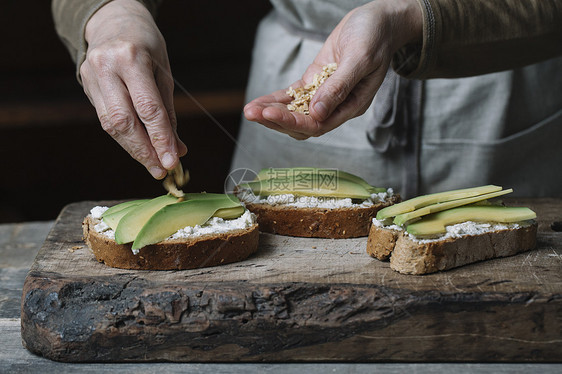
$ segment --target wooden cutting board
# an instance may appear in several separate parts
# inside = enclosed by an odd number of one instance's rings
[[[61,213],[38,255],[25,281],[22,303],[22,336],[24,344],[30,351],[54,360],[80,362],[163,361],[203,362],[352,361],[397,361],[562,362],[562,233],[552,230],[553,221],[562,221],[562,199],[510,200],[510,205],[527,205],[539,213],[538,249],[508,258],[496,259],[426,276],[403,275],[390,270],[389,263],[370,258],[365,252],[367,238],[337,240],[298,238],[261,234],[259,252],[243,262],[217,267],[183,271],[131,271],[110,268],[97,262],[82,240],[81,221],[95,202],[69,204]]]

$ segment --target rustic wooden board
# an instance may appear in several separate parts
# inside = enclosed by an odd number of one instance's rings
[[[186,362],[373,361],[562,362],[562,233],[551,230],[553,221],[562,221],[562,199],[512,201],[535,208],[539,216],[538,249],[512,257],[493,260],[425,276],[402,275],[391,270],[388,264],[371,258],[365,252],[366,238],[334,240],[295,238],[262,234],[258,253],[245,261],[219,267],[180,271],[130,271],[110,268],[98,263],[82,242],[80,222],[95,202],[74,203],[63,210],[35,260],[25,282],[22,300],[22,335],[25,346],[33,352],[55,360],[81,362],[181,361]]]

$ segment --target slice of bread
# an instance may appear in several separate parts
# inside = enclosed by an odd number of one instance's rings
[[[151,270],[180,270],[214,266],[237,262],[245,259],[258,250],[259,237],[258,224],[254,224],[246,229],[239,229],[217,234],[208,234],[192,238],[168,240],[141,248],[137,255],[133,254],[130,243],[121,245],[102,233],[97,232],[93,227],[100,222],[89,215],[83,221],[83,233],[85,242],[93,252],[97,260],[111,267],[126,269]]]
[[[536,222],[517,228],[492,231],[486,233],[432,241],[418,241],[412,238],[403,231],[383,227],[372,224],[367,244],[367,253],[380,260],[390,259],[390,268],[401,273],[421,275],[449,269],[476,262],[489,259],[509,256],[535,248],[536,242],[537,225]]]
[[[298,207],[283,205],[272,205],[264,203],[245,203],[247,209],[256,215],[261,232],[301,237],[333,238],[335,239],[367,236],[373,219],[379,210],[400,201],[400,195],[392,195],[383,202],[376,203],[368,207],[320,208]]]

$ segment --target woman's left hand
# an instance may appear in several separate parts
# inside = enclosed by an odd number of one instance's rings
[[[248,120],[258,122],[267,127],[289,135],[296,139],[303,140],[313,136],[319,136],[334,129],[350,119],[361,115],[367,110],[384,79],[393,55],[401,47],[409,43],[420,41],[422,37],[423,14],[417,0],[378,0],[355,9],[346,15],[330,35],[313,62],[307,69],[301,79],[290,86],[295,87],[302,87],[312,80],[315,73],[320,73],[323,66],[336,61],[338,69],[320,86],[310,103],[310,116],[287,110],[287,105],[292,99],[286,93],[286,89],[276,91],[271,94],[257,98],[245,106],[244,113]]]

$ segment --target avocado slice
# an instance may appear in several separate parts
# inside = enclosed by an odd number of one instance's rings
[[[234,219],[239,217],[245,212],[245,208],[241,205],[239,206],[228,208],[223,208],[216,211],[212,216],[217,217],[225,219]]]
[[[491,206],[464,206],[438,212],[424,217],[420,220],[411,224],[407,225],[406,231],[411,234],[417,237],[429,237],[445,233],[447,225],[451,225],[468,221],[485,222],[512,223],[530,220],[536,218],[536,213],[530,209],[525,207],[508,207],[489,205]]]
[[[136,206],[124,215],[119,222],[115,230],[115,241],[119,244],[124,244],[134,241],[139,232],[144,225],[152,216],[155,213],[165,206],[177,203],[179,199],[171,195],[164,195],[155,198]]]
[[[364,200],[370,198],[370,192],[360,185],[354,182],[344,179],[338,179],[334,186],[324,185],[317,180],[313,180],[312,187],[307,186],[308,183],[301,184],[300,178],[290,177],[285,178],[275,178],[251,182],[241,185],[242,188],[249,188],[257,195],[263,196],[285,194],[293,194],[299,196],[315,196],[360,199]]]
[[[280,174],[284,174],[287,176],[294,176],[304,174],[324,176],[326,178],[335,176],[339,179],[345,179],[360,185],[362,186],[371,193],[379,193],[386,192],[387,188],[376,187],[372,186],[362,178],[356,175],[336,169],[305,167],[295,167],[291,168],[267,168],[260,170],[260,171],[254,181],[262,180],[275,179],[275,175]]]
[[[513,192],[512,188],[500,191],[467,198],[438,203],[426,206],[407,213],[400,214],[395,217],[393,222],[397,225],[402,226],[409,221],[420,217],[426,215],[457,207],[474,203],[504,195]]]
[[[111,207],[102,214],[102,219],[111,229],[116,230],[119,222],[125,214],[126,214],[130,211],[136,206],[142,203],[149,201],[149,199],[142,199],[140,200],[136,200],[124,202]],[[184,200],[193,199],[215,199],[219,198],[230,199],[236,199],[233,201],[239,201],[236,196],[232,194],[228,195],[227,194],[207,193],[186,193],[183,197]]]
[[[103,218],[107,216],[111,215],[123,209],[127,208],[131,206],[138,205],[144,202],[148,201],[148,199],[141,199],[139,200],[133,200],[124,202],[113,206],[108,208],[102,215],[101,217]]]
[[[410,212],[429,205],[465,198],[482,195],[483,194],[495,192],[502,190],[502,187],[493,185],[486,185],[472,188],[454,190],[420,196],[389,206],[378,211],[376,218],[381,221],[404,213]]]
[[[167,238],[178,230],[188,226],[202,225],[221,209],[223,217],[231,216],[236,208],[239,216],[244,212],[244,207],[237,202],[227,199],[220,198],[218,199],[199,199],[189,200],[165,206],[153,214],[146,222],[136,236],[131,249],[135,251],[145,246],[159,242]]]
[[[138,203],[140,204],[132,204],[122,209],[115,211],[114,212],[110,214],[102,215],[102,218],[103,222],[107,224],[111,229],[116,230],[117,227],[121,219],[129,212],[142,203]]]
[[[233,194],[229,194],[209,193],[203,192],[201,193],[185,193],[183,197],[184,200],[193,200],[198,199],[196,200],[205,199],[233,199],[238,202],[239,202],[238,198]]]

